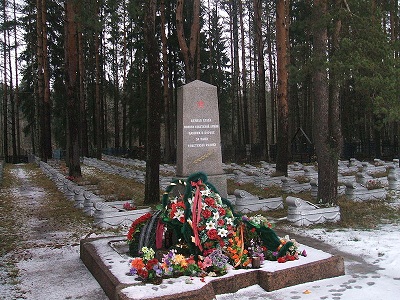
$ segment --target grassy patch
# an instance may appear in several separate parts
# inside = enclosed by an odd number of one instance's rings
[[[82,180],[90,179],[93,183],[95,177],[97,181],[96,185],[98,190],[98,195],[113,196],[109,198],[113,201],[133,200],[133,199],[136,205],[142,205],[144,198],[144,184],[135,181],[118,175],[110,174],[101,171],[95,168],[83,167],[83,176]]]
[[[13,181],[10,173],[10,169],[8,165],[5,165],[4,170],[3,178],[0,191],[0,252],[0,257],[13,250],[14,249],[19,238],[18,229],[17,219],[15,218],[14,207],[13,202],[14,204],[16,200],[10,192],[10,189],[12,186]]]

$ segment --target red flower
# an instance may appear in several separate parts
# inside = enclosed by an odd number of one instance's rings
[[[226,213],[225,209],[221,207],[218,207],[218,209],[220,216],[224,216]]]
[[[193,256],[191,256],[187,259],[187,263],[190,264],[195,264],[196,263]]]
[[[132,240],[134,231],[135,229],[132,227],[131,226],[128,232],[127,237],[128,240]]]
[[[212,229],[208,231],[207,234],[208,237],[213,240],[217,240],[218,238],[218,233],[216,229]]]
[[[146,265],[146,269],[149,270],[153,269],[153,267],[159,263],[158,259],[154,258],[150,260],[149,260]]]
[[[286,258],[287,257],[280,257],[277,259],[278,263],[285,263],[287,261]]]
[[[223,226],[225,223],[223,219],[219,219],[218,222],[218,226]]]
[[[205,248],[209,249],[213,247],[213,242],[205,242],[204,244],[204,248]],[[211,250],[210,254],[212,252]]]
[[[292,255],[286,255],[286,259],[292,261],[296,260],[296,257]]]
[[[216,206],[215,201],[213,198],[208,197],[206,198],[205,199],[205,203],[210,206],[213,207],[215,207]]]
[[[209,210],[206,209],[202,211],[202,216],[206,219],[210,218],[212,214]]]
[[[149,275],[147,270],[145,269],[141,269],[137,270],[138,277],[139,276],[145,279],[148,278],[148,274]]]
[[[212,249],[205,250],[203,251],[203,255],[206,256],[207,256],[216,250],[214,249],[216,248],[210,248]]]

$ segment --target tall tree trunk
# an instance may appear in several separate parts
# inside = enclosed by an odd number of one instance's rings
[[[12,160],[13,164],[18,162],[16,143],[16,137],[15,110],[15,103],[14,94],[15,96],[13,85],[13,73],[11,57],[11,47],[7,47],[8,49],[8,58],[9,70],[10,70],[9,74],[10,100],[10,106],[11,128],[11,132],[12,154]],[[7,34],[8,42],[6,39],[5,44],[6,45],[11,45],[10,31],[11,30],[7,29]]]
[[[78,57],[79,63],[78,61],[79,71],[79,88],[80,110],[80,117],[81,123],[80,134],[81,156],[88,156],[89,149],[88,148],[88,134],[87,130],[88,130],[86,113],[87,113],[86,105],[85,86],[85,66],[84,55],[83,38],[82,25],[79,21],[78,28]]]
[[[266,26],[267,30],[267,37],[266,44],[267,42],[268,61],[269,75],[270,73],[269,80],[270,89],[271,107],[271,135],[270,140],[272,144],[276,143],[277,125],[277,100],[276,89],[275,84],[276,86],[275,68],[273,51],[272,46],[273,41],[272,40],[271,24],[272,22],[270,18],[268,18]]]
[[[162,55],[163,77],[163,93],[164,115],[164,158],[165,162],[172,162],[172,154],[171,156],[173,150],[171,146],[171,134],[172,128],[169,120],[172,116],[170,114],[170,102],[169,79],[167,46],[166,23],[165,10],[166,12],[165,0],[161,0],[160,8],[161,24]]]
[[[100,33],[95,29],[94,36],[94,41],[95,63],[95,93],[94,116],[94,143],[95,157],[101,160],[102,146],[102,138],[101,131],[102,133],[101,111],[101,97],[100,93],[101,77],[100,54],[101,49],[100,48],[100,41],[99,37]],[[99,10],[100,8],[97,6],[94,11],[94,14],[98,16],[100,15]],[[99,3],[96,1],[96,6]]]
[[[120,129],[119,110],[119,100],[120,96],[119,89],[119,84],[118,63],[118,49],[117,45],[114,45],[114,63],[113,61],[114,67],[114,119],[114,146],[116,149],[120,148]]]
[[[16,121],[15,119],[16,125],[16,141],[17,155],[18,157],[22,154],[20,153],[21,147],[20,126],[20,114],[19,87],[19,79],[18,77],[19,73],[18,64],[18,60],[16,59],[14,60],[15,78],[15,102],[16,110],[15,115]],[[14,52],[14,57],[17,58],[18,56],[18,49],[17,44],[18,46],[17,37],[17,28],[16,7],[16,1],[14,0],[13,3],[14,25],[14,42],[16,46],[15,45]]]
[[[6,162],[8,161],[8,107],[7,103],[8,99],[7,90],[7,57],[6,36],[7,38],[6,28],[3,28],[3,38],[4,42],[3,51],[4,56],[3,65],[3,155]],[[7,1],[3,0],[3,21],[5,25],[7,19],[6,8],[6,2]]]
[[[80,104],[78,94],[78,55],[77,34],[76,13],[75,0],[66,0],[65,5],[65,73],[66,71],[65,77],[67,101],[67,119],[68,143],[67,143],[69,175],[75,177],[81,177],[80,156],[79,133],[80,124],[79,117]]]
[[[123,47],[122,51],[123,61],[123,78],[122,82],[123,82],[122,88],[123,88],[121,103],[122,107],[122,148],[126,149],[127,143],[126,144],[127,131],[126,133],[127,125],[127,81],[127,31],[126,24],[127,9],[126,5],[125,0],[123,0]]]
[[[258,77],[258,107],[259,113],[258,118],[259,122],[259,132],[260,144],[262,148],[263,153],[262,154],[264,160],[267,152],[267,126],[266,103],[265,76],[264,57],[264,51],[262,31],[262,0],[253,0],[254,12],[254,19],[255,33],[257,53]]]
[[[146,171],[145,194],[145,198],[144,203],[149,204],[158,203],[160,198],[159,179],[160,151],[160,115],[162,94],[160,65],[158,47],[155,27],[156,8],[157,0],[150,0],[146,2],[145,28],[144,26],[145,38],[145,45],[148,57],[148,90],[147,113],[147,131],[146,154]]]
[[[330,129],[340,125],[330,120],[330,110],[335,109],[329,107],[328,75],[327,70],[327,47],[328,43],[327,28],[327,0],[315,0],[313,10],[313,44],[314,54],[313,86],[314,98],[314,116],[313,120],[314,124],[314,137],[318,166],[318,198],[322,203],[335,204],[337,200],[337,172],[338,156],[335,150],[338,142]]]
[[[242,157],[236,156],[241,153],[236,153],[235,149],[236,150],[241,149],[243,145],[242,124],[240,121],[242,112],[241,110],[239,93],[240,88],[239,79],[240,74],[239,53],[239,32],[238,21],[237,0],[233,0],[230,4],[230,18],[231,22],[230,26],[231,36],[231,45],[232,87],[232,140],[233,148],[235,152],[235,159],[241,159]]]
[[[43,56],[42,54],[43,60],[43,106],[44,122],[43,126],[44,134],[44,145],[43,143],[44,151],[46,158],[52,157],[52,150],[51,127],[51,112],[50,89],[50,85],[49,66],[47,44],[47,27],[46,23],[47,17],[46,0],[41,0],[41,4],[42,8],[41,10],[42,18],[41,16],[42,39],[43,47],[42,45]]]
[[[42,18],[43,16],[42,11],[43,7],[42,4],[42,0],[36,0],[37,12],[36,26],[37,32],[37,93],[39,108],[38,106],[39,120],[39,154],[42,161],[46,162],[48,157],[45,149],[46,131],[45,126],[46,122],[45,118],[44,95],[44,90],[45,86],[44,81],[44,69],[43,46],[43,37]]]
[[[288,96],[288,43],[287,38],[288,36],[287,31],[289,30],[288,25],[288,12],[286,8],[286,0],[277,0],[276,19],[277,60],[278,78],[278,90],[277,94],[278,110],[278,131],[277,148],[276,171],[282,173],[287,177],[288,155],[288,117],[289,113]]]
[[[198,65],[197,60],[199,60],[197,49],[199,44],[198,41],[200,37],[200,0],[193,0],[193,20],[191,26],[190,41],[188,46],[185,35],[184,30],[184,20],[183,16],[184,4],[185,0],[177,0],[176,7],[176,27],[178,40],[185,66],[185,73],[186,83],[193,81],[197,78],[197,73],[196,68]]]
[[[245,32],[244,28],[243,15],[243,8],[242,1],[238,1],[239,13],[240,24],[241,38],[241,49],[242,71],[242,100],[241,119],[243,131],[243,140],[246,145],[250,143],[249,120],[248,104],[247,85],[246,57],[245,38],[244,32]]]

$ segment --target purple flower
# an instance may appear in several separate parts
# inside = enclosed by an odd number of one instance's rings
[[[136,275],[137,273],[137,269],[135,268],[131,268],[130,271],[131,276],[132,275]]]
[[[305,249],[304,249],[301,254],[302,256],[306,257],[307,255],[307,253]]]

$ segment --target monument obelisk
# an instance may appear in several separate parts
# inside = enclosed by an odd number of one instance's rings
[[[222,198],[227,198],[227,184],[225,175],[222,166],[222,160],[220,130],[217,87],[201,81],[196,80],[178,88],[177,107],[177,164],[176,173],[177,177],[185,178],[194,173],[199,172],[204,172],[207,176],[209,182],[215,186]]]

